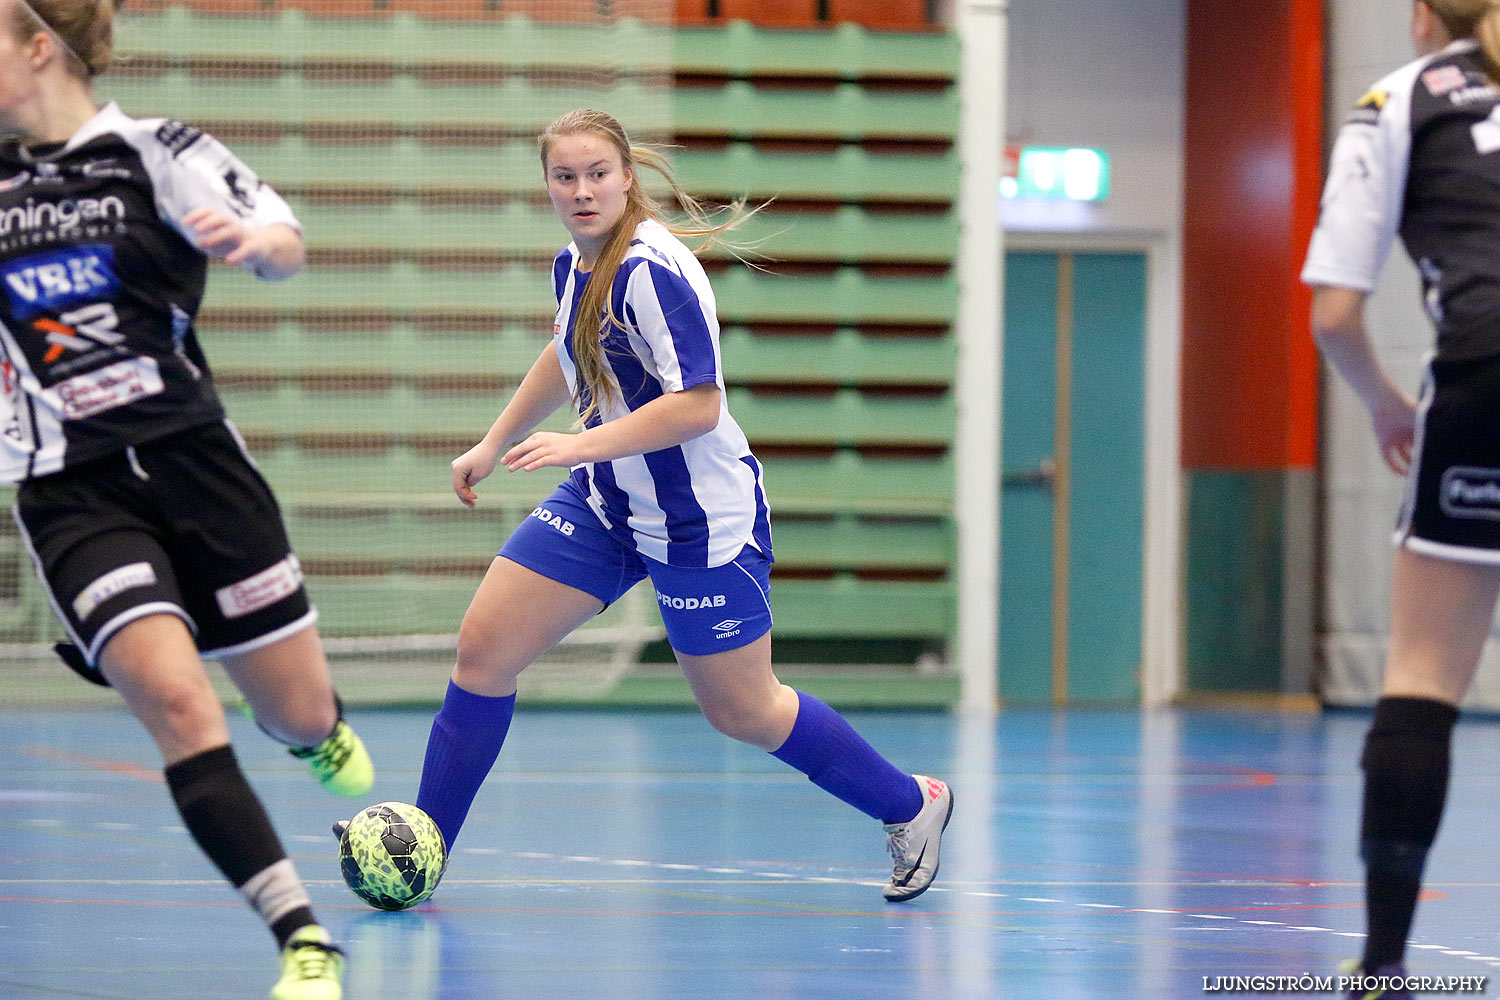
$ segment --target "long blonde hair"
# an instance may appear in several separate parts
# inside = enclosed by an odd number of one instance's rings
[[[1493,81],[1500,81],[1500,0],[1421,0],[1429,7],[1453,39],[1474,38],[1479,42],[1487,74]]]
[[[572,349],[578,376],[575,401],[583,407],[579,420],[585,424],[600,411],[602,399],[618,398],[621,393],[604,361],[603,333],[611,325],[621,325],[613,311],[611,297],[614,280],[629,250],[637,225],[648,219],[659,222],[675,236],[705,240],[694,253],[723,240],[722,236],[760,209],[746,209],[743,198],[725,208],[722,221],[715,222],[711,211],[681,188],[667,159],[656,150],[642,146],[632,146],[621,124],[612,116],[599,110],[579,109],[556,118],[537,138],[544,172],[551,143],[565,136],[586,133],[602,136],[612,143],[634,181],[626,193],[626,205],[594,267],[573,318]],[[637,168],[644,166],[655,170],[665,179],[687,222],[669,221],[662,206],[646,192]]]
[[[116,0],[15,0],[11,29],[18,42],[30,38],[39,30],[47,32],[60,42],[65,59],[74,75],[84,79],[89,79],[105,71],[112,61],[114,37],[113,20],[117,5]]]

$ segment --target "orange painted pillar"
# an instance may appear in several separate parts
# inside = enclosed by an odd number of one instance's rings
[[[1262,0],[1252,11],[1216,0],[1188,0],[1183,273],[1182,460],[1187,491],[1186,555],[1186,688],[1191,691],[1307,691],[1311,680],[1318,362],[1308,323],[1309,293],[1297,278],[1316,217],[1323,166],[1323,17],[1321,0]]]

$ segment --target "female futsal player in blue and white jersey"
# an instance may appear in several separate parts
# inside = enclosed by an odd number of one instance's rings
[[[1392,470],[1408,477],[1392,574],[1390,643],[1385,678],[1361,759],[1365,777],[1360,849],[1367,869],[1368,933],[1361,965],[1372,986],[1349,994],[1361,1000],[1409,998],[1402,961],[1428,854],[1444,812],[1453,728],[1492,625],[1500,584],[1500,505],[1494,500],[1500,469],[1500,125],[1500,3],[1495,0],[1416,0],[1411,7],[1411,35],[1420,58],[1383,78],[1363,97],[1335,143],[1320,217],[1302,276],[1314,289],[1312,321],[1322,352],[1368,408],[1378,446]],[[1411,399],[1380,365],[1364,323],[1365,301],[1398,234],[1422,276],[1424,301],[1437,336],[1419,405]]]
[[[742,218],[715,227],[676,184],[665,160],[653,151],[632,147],[618,121],[603,112],[579,109],[552,122],[538,140],[552,207],[574,239],[556,258],[553,274],[558,306],[553,337],[482,441],[452,464],[452,486],[462,503],[474,506],[476,486],[502,464],[509,470],[569,467],[573,473],[511,536],[492,563],[461,625],[456,667],[430,735],[417,804],[434,818],[450,848],[510,726],[519,674],[544,652],[649,575],[657,592],[670,644],[705,716],[720,732],[771,752],[829,792],[884,824],[895,865],[884,898],[907,901],[929,888],[938,869],[940,838],[952,809],[952,796],[944,781],[904,773],[887,762],[830,706],[781,684],[772,671],[769,594],[771,531],[760,466],[726,407],[714,295],[701,264],[675,234],[713,237]],[[662,172],[695,228],[673,229],[636,174],[644,165]],[[529,432],[569,399],[577,405],[582,430],[576,433]]]

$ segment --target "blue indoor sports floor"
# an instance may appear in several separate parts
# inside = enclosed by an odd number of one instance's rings
[[[1361,948],[1362,904],[1356,838],[1363,715],[1192,711],[1007,711],[994,721],[935,714],[858,713],[850,718],[887,755],[909,770],[948,778],[957,798],[937,888],[907,905],[884,904],[877,888],[888,870],[880,828],[766,755],[725,740],[693,713],[522,711],[459,840],[445,881],[430,904],[409,913],[380,913],[363,907],[340,882],[329,824],[355,807],[329,796],[246,720],[232,721],[242,762],[269,808],[322,917],[350,954],[346,994],[351,1000],[457,998],[818,998],[1202,998],[1221,976],[1327,976]],[[152,745],[124,711],[3,709],[0,726],[0,998],[264,998],[277,970],[270,936],[191,844],[171,807]],[[1429,868],[1429,890],[1414,932],[1413,973],[1500,976],[1500,723],[1480,720],[1460,723],[1448,814]],[[350,713],[381,769],[371,801],[413,799],[431,711],[365,710]]]

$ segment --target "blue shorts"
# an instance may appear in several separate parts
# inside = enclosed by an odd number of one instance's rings
[[[569,479],[517,527],[498,554],[555,581],[588,593],[609,605],[648,575],[653,583],[669,643],[675,651],[690,655],[708,655],[745,646],[767,633],[772,625],[769,597],[770,560],[751,544],[746,544],[733,561],[715,568],[681,568],[644,557],[609,530]]]

